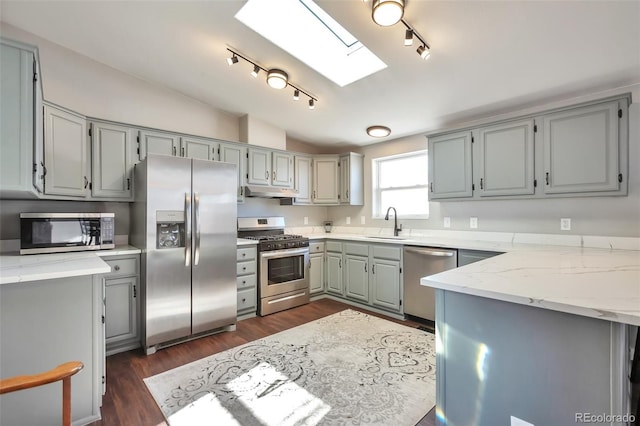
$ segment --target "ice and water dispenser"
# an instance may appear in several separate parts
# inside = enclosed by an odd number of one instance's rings
[[[185,247],[185,215],[184,211],[162,211],[158,210],[156,213],[156,229],[157,249],[164,249]]]

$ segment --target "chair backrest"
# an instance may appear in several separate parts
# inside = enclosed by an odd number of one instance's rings
[[[71,426],[71,376],[82,370],[84,366],[82,362],[76,361],[72,361],[60,365],[48,371],[33,375],[23,376],[16,376],[4,379],[0,379],[0,395],[6,393],[27,389],[55,382],[62,380],[63,389],[62,414],[62,426]]]

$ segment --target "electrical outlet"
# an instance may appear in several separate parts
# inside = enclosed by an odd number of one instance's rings
[[[363,214],[360,219],[360,222],[363,226],[365,223],[365,217]]]
[[[451,226],[451,218],[449,217],[444,217],[444,223],[443,221],[444,228],[450,228]]]
[[[533,424],[525,421],[516,417],[512,416],[510,416],[510,426],[534,426]]]
[[[305,216],[303,220],[304,221],[304,225],[308,225],[308,217]]]
[[[470,220],[469,225],[471,229],[477,229],[478,227],[478,218],[476,217],[470,217]]]
[[[571,218],[561,218],[560,221],[560,229],[563,231],[570,231],[571,229]]]
[[[351,219],[348,215],[346,218],[346,224],[349,225],[351,224]]]

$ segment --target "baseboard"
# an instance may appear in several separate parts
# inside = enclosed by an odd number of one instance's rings
[[[373,307],[372,306],[347,299],[342,298],[327,294],[322,294],[311,297],[311,301],[324,299],[328,299],[333,300],[354,306],[373,312],[380,314],[385,315],[392,318],[400,320],[407,320],[403,314],[394,313]]]

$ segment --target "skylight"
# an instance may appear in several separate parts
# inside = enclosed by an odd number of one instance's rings
[[[234,17],[247,26],[340,86],[344,86],[370,75],[388,66],[316,4],[311,0],[249,0]]]

